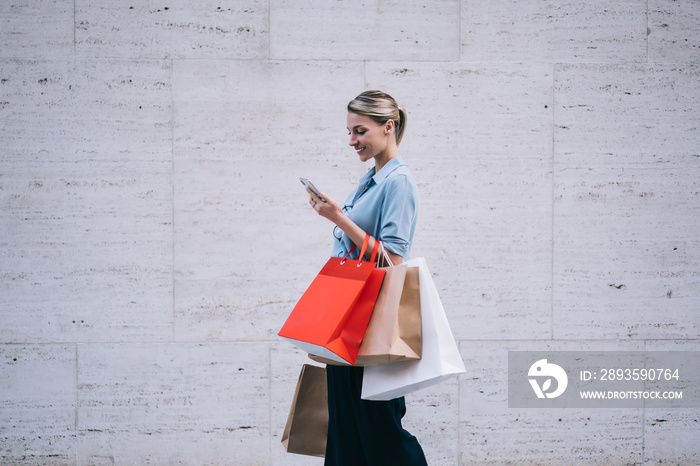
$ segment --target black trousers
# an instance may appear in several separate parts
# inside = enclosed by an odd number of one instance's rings
[[[325,459],[325,466],[428,466],[422,449],[416,438],[402,427],[401,420],[406,411],[405,399],[403,397],[388,401],[367,401],[361,399],[361,392],[363,373],[363,367],[332,366],[327,365],[329,419],[328,436]]]

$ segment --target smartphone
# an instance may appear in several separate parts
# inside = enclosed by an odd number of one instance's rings
[[[314,186],[312,182],[305,178],[301,177],[299,179],[302,184],[309,189],[324,202],[326,202],[326,200],[322,198],[322,197],[318,189]]]

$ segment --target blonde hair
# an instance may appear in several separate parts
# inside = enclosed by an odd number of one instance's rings
[[[347,110],[355,114],[367,116],[379,124],[384,125],[390,120],[394,121],[396,141],[397,146],[399,145],[405,130],[407,119],[407,114],[405,109],[399,106],[392,96],[378,90],[370,90],[361,93],[354,99],[348,103]]]

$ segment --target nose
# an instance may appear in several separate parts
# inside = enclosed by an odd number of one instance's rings
[[[350,146],[354,146],[358,144],[358,142],[356,137],[353,133],[350,137],[349,144]]]

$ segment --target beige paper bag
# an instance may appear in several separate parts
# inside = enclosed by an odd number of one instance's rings
[[[302,367],[295,391],[291,407],[281,441],[287,452],[312,456],[324,457],[325,453],[329,418],[328,411],[327,382],[325,368],[306,364]]]
[[[355,366],[386,364],[402,361],[421,359],[421,318],[419,269],[401,264],[396,266],[386,268],[385,278],[358,354]],[[334,361],[313,355],[308,356],[316,361],[334,365],[343,365]]]
[[[422,330],[422,356],[420,360],[403,362],[398,364],[368,366],[364,368],[361,399],[379,401],[394,399],[435,384],[466,371],[458,346],[452,332],[438,292],[424,258],[420,257],[408,261],[407,265],[415,265],[420,271]]]

